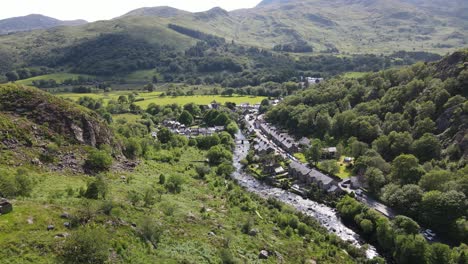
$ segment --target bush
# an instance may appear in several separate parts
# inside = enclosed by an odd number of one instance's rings
[[[206,175],[208,175],[211,171],[210,167],[203,165],[199,165],[201,166],[197,166],[196,169],[197,174],[200,179],[204,179]]]
[[[34,185],[34,181],[31,180],[31,177],[27,171],[23,169],[19,169],[14,175],[7,171],[0,170],[0,196],[8,198],[13,198],[19,196],[28,197],[31,193],[33,189]]]
[[[75,232],[66,240],[61,252],[60,256],[63,263],[77,264],[84,263],[96,263],[94,264],[105,263],[108,259],[110,245],[107,233],[103,229],[99,228],[85,227]]]
[[[180,193],[182,190],[182,185],[184,182],[184,180],[182,176],[178,175],[172,175],[167,181],[165,185],[166,188],[169,192],[174,193]]]
[[[216,171],[217,174],[224,177],[229,177],[235,170],[235,169],[230,163],[226,162],[225,162],[218,166],[218,167]]]
[[[97,199],[101,198],[105,199],[107,194],[107,190],[108,190],[107,184],[102,176],[99,176],[93,181],[88,184],[86,192],[84,193],[84,197],[88,198],[89,199]]]
[[[156,222],[150,217],[144,217],[140,222],[138,229],[138,233],[140,237],[146,241],[150,242],[154,247],[155,248],[157,248],[158,243],[159,243],[163,233],[163,228]]]
[[[94,149],[88,154],[88,156],[85,162],[85,166],[89,169],[96,172],[105,171],[109,170],[112,164],[113,160],[110,154],[109,154],[105,151]]]

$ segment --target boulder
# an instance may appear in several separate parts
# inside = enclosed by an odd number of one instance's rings
[[[47,231],[50,231],[55,229],[55,226],[53,225],[48,225],[47,227]]]
[[[259,230],[257,229],[251,229],[248,234],[251,236],[256,236],[259,232]]]
[[[69,219],[70,218],[70,214],[66,212],[62,213],[60,216],[60,218],[65,219]]]
[[[261,250],[259,254],[259,259],[268,259],[269,255],[268,251],[266,250]]]

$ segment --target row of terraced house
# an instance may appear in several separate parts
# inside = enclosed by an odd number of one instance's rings
[[[338,182],[331,177],[315,169],[308,168],[308,165],[297,161],[292,161],[289,166],[289,172],[290,176],[305,184],[310,184],[315,183],[322,189],[332,193],[339,192]],[[298,141],[297,141],[287,133],[282,132],[274,126],[260,120],[256,120],[255,126],[261,130],[265,134],[276,144],[291,154],[298,152],[301,147],[310,144],[310,140],[304,138]],[[265,142],[259,142],[256,146],[259,150],[268,149],[268,144]]]

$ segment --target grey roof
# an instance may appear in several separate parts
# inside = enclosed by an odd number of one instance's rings
[[[311,170],[310,168],[309,168],[304,164],[294,161],[292,161],[289,166],[290,168],[291,169],[292,169],[299,172],[304,175],[308,174]]]
[[[311,143],[310,139],[309,139],[305,137],[304,137],[300,139],[298,143],[302,145],[306,145],[305,146],[312,144]]]
[[[312,170],[309,174],[309,176],[316,180],[314,181],[320,182],[324,185],[327,185],[333,182],[333,179],[330,177],[316,170]]]
[[[334,185],[332,185],[328,190],[329,193],[332,193],[337,191],[338,190],[338,186]]]

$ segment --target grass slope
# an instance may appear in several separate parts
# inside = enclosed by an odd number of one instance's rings
[[[95,216],[92,221],[92,225],[104,227],[114,255],[111,263],[220,263],[220,250],[226,249],[237,259],[252,263],[258,262],[258,252],[263,249],[277,252],[286,263],[296,263],[312,259],[325,263],[354,263],[347,254],[332,243],[334,239],[321,230],[313,228],[309,236],[314,242],[305,246],[303,238],[293,232],[289,237],[275,222],[278,214],[290,214],[291,209],[283,207],[282,213],[268,208],[265,202],[246,193],[237,186],[226,187],[223,179],[214,175],[209,175],[206,180],[194,179],[195,171],[189,166],[199,160],[203,160],[204,153],[192,148],[182,150],[180,160],[177,165],[152,161],[145,162],[132,173],[107,174],[110,191],[107,199],[113,201],[114,205],[109,217],[99,212],[105,202],[77,198],[77,191],[86,185],[89,178],[83,175],[78,176],[44,171],[32,171],[31,176],[37,183],[31,197],[13,201],[14,212],[0,217],[0,256],[3,263],[54,263],[64,238],[54,238],[58,234],[77,232],[76,229],[67,229],[62,225],[68,220],[59,218],[63,212],[74,213],[85,208]],[[141,192],[152,185],[157,187],[160,174],[171,175],[178,174],[184,177],[185,182],[181,194],[163,194],[161,200],[152,208],[146,208],[140,204],[133,206],[129,203],[127,195],[132,191]],[[163,225],[164,233],[162,239],[157,249],[152,249],[148,244],[137,237],[136,232],[129,224],[139,222],[142,218],[148,216]],[[254,237],[241,233],[241,226],[250,220],[259,231],[258,235]],[[121,181],[121,174],[132,178],[130,185]],[[271,257],[261,263],[276,263],[277,257]],[[234,198],[246,201],[236,205],[231,202]],[[48,225],[53,225],[57,228],[53,231],[45,230]],[[109,223],[128,223],[114,225]],[[249,210],[243,209],[248,204]]]

